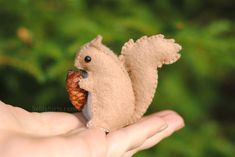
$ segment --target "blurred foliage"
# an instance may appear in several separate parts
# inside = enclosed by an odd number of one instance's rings
[[[235,59],[234,0],[208,0],[204,1],[192,0],[151,0],[147,1],[141,0],[86,0],[40,0],[36,1],[30,0],[5,1],[0,0],[0,99],[10,104],[14,104],[31,111],[61,111],[72,112],[76,111],[69,102],[65,88],[65,80],[67,71],[72,68],[75,55],[81,45],[89,41],[98,34],[103,35],[105,44],[118,52],[125,41],[131,38],[136,39],[144,35],[150,35],[162,33],[169,38],[174,38],[183,46],[182,57],[175,65],[165,66],[160,70],[160,80],[156,96],[150,108],[149,113],[165,109],[172,109],[177,111],[185,118],[186,124],[185,128],[151,149],[138,153],[135,157],[148,157],[152,156],[165,157],[230,157],[235,155],[234,148],[235,136],[234,111],[235,97]]]

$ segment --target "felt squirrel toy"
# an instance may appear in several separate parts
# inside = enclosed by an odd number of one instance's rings
[[[102,44],[102,37],[99,35],[93,40],[82,47],[75,58],[75,67],[84,71],[86,71],[86,75],[77,82],[80,88],[88,92],[87,101],[82,110],[84,115],[87,120],[87,127],[96,127],[101,128],[108,132],[109,132],[133,123],[140,119],[146,111],[153,99],[158,80],[157,69],[161,67],[164,64],[171,64],[178,60],[180,57],[179,51],[181,50],[181,46],[174,41],[174,39],[165,39],[163,35],[159,34],[150,37],[144,36],[135,42],[131,39],[127,42],[126,42],[122,48],[120,56],[115,55],[109,48]]]

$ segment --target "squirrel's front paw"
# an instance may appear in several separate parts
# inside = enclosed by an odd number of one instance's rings
[[[80,88],[81,88],[87,91],[92,91],[92,87],[93,88],[91,80],[87,78],[83,79],[80,79],[78,83]]]

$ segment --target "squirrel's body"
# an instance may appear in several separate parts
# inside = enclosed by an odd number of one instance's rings
[[[88,126],[104,128],[107,131],[113,130],[123,126],[127,125],[126,117],[131,117],[134,111],[134,95],[132,87],[131,81],[123,65],[119,61],[117,56],[107,48],[103,45],[101,45],[101,38],[97,38],[81,50],[79,54],[83,59],[86,55],[91,57],[91,61],[85,65],[85,62],[81,67],[82,60],[75,63],[76,66],[84,69],[88,71],[88,78],[84,79],[79,82],[80,87],[88,91],[90,95],[88,96],[91,100],[84,109],[84,114],[88,120]],[[95,65],[90,65],[92,61]]]
[[[166,39],[161,35],[157,35],[155,36],[141,38],[135,42],[131,39],[123,46],[121,55],[118,57],[109,49],[101,43],[101,36],[99,36],[81,49],[75,61],[75,66],[85,70],[88,72],[88,77],[79,82],[80,87],[88,91],[91,95],[91,102],[87,105],[84,113],[89,121],[88,123],[88,127],[98,127],[111,131],[132,123],[141,118],[146,111],[152,100],[157,86],[157,67],[161,67],[164,64],[169,64],[175,62],[180,56],[177,52],[182,48],[171,39]]]

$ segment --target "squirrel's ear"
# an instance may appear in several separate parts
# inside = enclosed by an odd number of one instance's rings
[[[97,37],[91,41],[91,43],[94,47],[95,46],[99,47],[102,43],[102,36],[101,35],[97,35]]]

